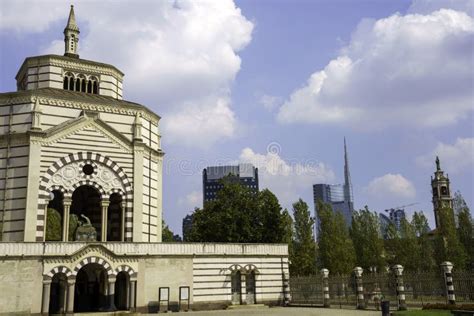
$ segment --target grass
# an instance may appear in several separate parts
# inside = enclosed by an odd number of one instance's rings
[[[394,316],[445,316],[452,315],[450,311],[448,310],[412,310],[408,311],[398,311],[393,313]]]

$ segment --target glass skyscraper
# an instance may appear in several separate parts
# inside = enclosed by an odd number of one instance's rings
[[[317,204],[319,200],[332,206],[333,211],[337,212],[341,212],[346,222],[346,225],[350,226],[352,221],[352,212],[354,211],[353,202],[353,193],[349,168],[347,148],[345,137],[344,140],[344,184],[338,184],[334,185],[326,184],[313,184],[313,194],[315,210],[315,215],[316,219],[315,224],[315,236],[317,236],[319,223]]]

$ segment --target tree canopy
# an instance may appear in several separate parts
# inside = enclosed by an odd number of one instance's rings
[[[310,216],[310,212],[306,203],[301,199],[300,199],[293,204],[294,229],[293,244],[293,252],[290,257],[291,264],[290,266],[292,274],[301,275],[316,274],[316,245],[313,232],[314,219]]]
[[[318,201],[317,204],[319,223],[318,232],[319,258],[321,268],[326,268],[330,270],[332,274],[343,274],[350,273],[355,266],[356,260],[353,242],[349,236],[349,232],[344,219],[342,213],[338,212],[333,212],[331,205]]]
[[[267,189],[254,193],[244,186],[234,181],[230,181],[225,178],[221,182],[223,186],[219,191],[215,200],[206,202],[202,209],[196,209],[193,214],[193,222],[191,230],[189,234],[189,240],[196,242],[228,242],[251,243],[277,243],[284,242],[287,237],[285,220],[278,200],[274,194]]]

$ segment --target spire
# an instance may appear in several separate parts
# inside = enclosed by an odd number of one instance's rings
[[[79,32],[79,29],[76,23],[75,15],[74,11],[74,7],[72,4],[71,6],[68,21],[65,30],[71,30]]]
[[[345,179],[344,186],[344,200],[348,202],[352,205],[353,201],[352,185],[351,180],[349,168],[348,155],[346,142],[346,138],[344,136],[344,181]]]
[[[76,23],[75,15],[74,11],[74,7],[72,4],[71,7],[67,24],[64,30],[65,51],[64,55],[70,57],[79,58],[79,55],[77,53],[77,46],[79,39],[79,32],[80,34],[79,28]]]

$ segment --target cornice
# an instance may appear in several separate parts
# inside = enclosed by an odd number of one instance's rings
[[[23,96],[4,98],[0,98],[0,106],[5,105],[11,105],[33,103],[39,98],[39,103],[43,105],[50,105],[85,110],[107,113],[135,116],[138,114],[143,118],[151,122],[152,124],[157,125],[158,121],[156,114],[151,115],[151,111],[144,107],[140,109],[133,108],[132,106],[128,106],[124,104],[108,105],[96,103],[66,100],[62,99],[58,99],[51,97],[25,95]]]

